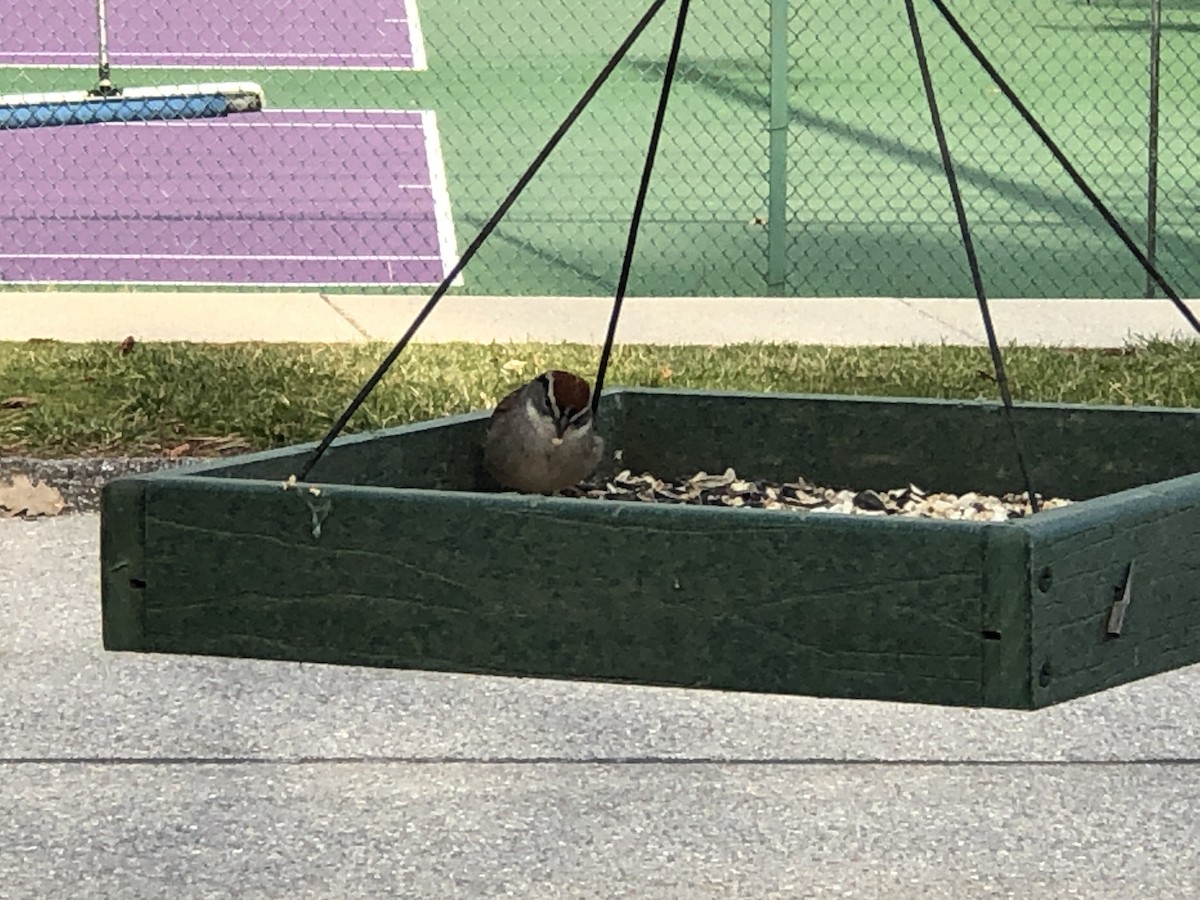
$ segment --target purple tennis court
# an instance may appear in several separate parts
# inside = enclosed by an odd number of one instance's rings
[[[163,67],[423,69],[427,66],[415,0],[289,0],[286,6],[231,0],[198,0],[194,2],[147,3],[143,0],[109,0],[107,10],[110,61],[115,66]],[[0,65],[41,66],[96,65],[98,24],[93,0],[7,0],[0,31]]]
[[[10,158],[2,218],[6,240],[0,256],[0,281],[12,283],[125,283],[251,285],[431,285],[442,281],[457,256],[434,113],[427,111],[275,110],[223,119],[31,129],[6,133],[4,140]]]

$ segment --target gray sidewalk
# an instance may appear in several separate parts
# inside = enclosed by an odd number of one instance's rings
[[[38,291],[0,293],[0,340],[54,339],[68,341],[119,341],[129,334],[140,340],[344,342],[399,339],[428,298],[424,296],[295,293],[85,292]],[[819,298],[632,298],[626,301],[617,338],[622,343],[711,344],[769,341],[843,345],[942,343],[977,345],[986,341],[975,299]],[[1120,347],[1131,337],[1195,336],[1179,311],[1167,300],[999,299],[990,304],[1001,343]],[[525,341],[603,343],[612,298],[470,297],[446,296],[416,335],[417,341]],[[1200,301],[1188,301],[1190,309],[1200,315]]]
[[[0,898],[487,898],[996,897],[1180,898],[1200,895],[1200,667],[1178,671],[1034,714],[371,670],[266,662],[105,653],[100,647],[96,516],[76,515],[40,521],[0,520]]]

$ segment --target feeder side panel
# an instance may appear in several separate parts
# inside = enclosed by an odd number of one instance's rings
[[[145,650],[144,619],[144,511],[146,478],[124,478],[109,483],[103,487],[100,542],[101,546],[101,593],[103,644],[109,650]]]
[[[1031,540],[1032,617],[1036,707],[1048,705],[1174,668],[1200,662],[1200,474],[1141,487],[1035,517],[1026,524]],[[1118,634],[1109,634],[1114,602],[1122,598],[1130,570],[1129,601]]]
[[[986,564],[984,572],[980,630],[983,658],[983,706],[1028,709],[1032,704],[1030,619],[1029,544],[1026,530],[1014,525],[989,526],[984,533]]]
[[[982,703],[980,610],[985,548],[983,524],[916,522],[674,506],[330,486],[312,491],[238,479],[157,476],[149,486],[146,502],[145,631],[143,650],[410,668],[972,705]]]

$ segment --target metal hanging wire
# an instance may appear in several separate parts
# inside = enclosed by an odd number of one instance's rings
[[[510,191],[435,290],[409,327],[315,448],[295,476],[295,481],[303,481],[375,388],[411,341],[417,330],[434,310],[451,285],[478,251],[618,65],[665,4],[667,0],[655,0],[634,26]]]
[[[642,215],[667,109],[671,89],[674,79],[690,4],[690,0],[681,0],[670,50],[663,77],[661,89],[643,169],[637,192],[612,310],[604,344],[598,366],[591,403],[593,415],[597,413],[606,373],[610,360],[619,319],[627,287]]]
[[[1120,223],[1028,108],[1020,99],[946,5],[945,0],[931,0],[951,29],[1000,91],[1027,124],[1107,224],[1137,260],[1153,283],[1162,290],[1196,332],[1200,334],[1200,321],[1142,251],[1129,233]]]
[[[951,196],[974,289],[982,317],[997,384],[1001,397],[1003,411],[1019,470],[1023,480],[1032,514],[1041,509],[1025,458],[1002,354],[997,338],[969,225],[939,109],[915,7],[914,0],[905,0],[909,24],[932,124]]]

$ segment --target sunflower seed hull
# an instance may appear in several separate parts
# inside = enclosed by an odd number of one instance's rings
[[[1000,522],[1029,515],[1031,510],[1025,494],[1017,493],[995,496],[972,492],[957,495],[943,492],[928,492],[914,484],[894,488],[853,490],[819,486],[801,478],[791,482],[773,483],[741,479],[732,468],[717,476],[703,471],[685,478],[665,480],[648,473],[637,475],[626,469],[602,485],[586,484],[561,492],[562,496],[595,500],[665,503],[777,510],[787,512],[928,518],[988,522]],[[1043,499],[1039,496],[1043,510],[1061,507],[1073,501],[1060,498]]]

